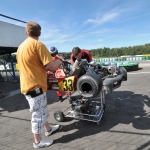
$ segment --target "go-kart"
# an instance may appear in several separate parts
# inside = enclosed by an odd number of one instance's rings
[[[74,92],[78,91],[81,97],[72,101],[71,99],[70,104],[70,106],[66,108],[67,109],[62,112],[63,111],[55,111],[54,113],[54,117],[56,121],[63,122],[65,117],[69,117],[77,119],[90,121],[95,122],[99,124],[105,109],[105,94],[110,94],[114,91],[113,90],[121,86],[122,81],[126,81],[127,79],[127,73],[124,67],[116,67],[112,65],[104,66],[102,66],[93,61],[89,63],[88,63],[86,59],[77,59],[69,72],[68,71],[65,66],[63,66],[56,71],[54,76],[52,76],[48,77],[48,81],[49,89],[54,89],[63,91],[68,92]]]

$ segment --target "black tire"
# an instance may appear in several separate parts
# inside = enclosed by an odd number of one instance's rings
[[[106,111],[106,106],[107,105],[103,104],[103,110]]]
[[[83,97],[88,98],[96,97],[98,95],[102,88],[103,84],[102,78],[98,75],[94,73],[90,73],[86,74],[80,77],[78,81],[77,82],[77,89],[78,91]]]
[[[54,116],[55,120],[59,122],[63,122],[64,120],[64,115],[62,111],[56,111],[55,113],[54,111]]]

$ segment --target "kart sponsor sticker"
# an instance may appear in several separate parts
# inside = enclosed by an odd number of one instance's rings
[[[58,82],[59,88],[61,91],[65,91],[68,92],[66,91],[70,92],[74,91],[74,85],[73,87],[74,83],[74,76],[66,78],[62,81],[60,82]]]

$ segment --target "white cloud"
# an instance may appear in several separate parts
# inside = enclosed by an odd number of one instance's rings
[[[96,30],[88,33],[89,34],[102,34],[110,32],[110,29],[98,29],[100,30]]]
[[[89,19],[85,22],[88,23],[89,23],[100,24],[98,25],[105,23],[109,21],[113,21],[113,19],[115,19],[120,13],[121,12],[117,10],[113,10],[113,11],[108,12],[104,14],[105,15],[100,14],[95,18],[97,19]]]
[[[118,21],[119,22],[123,22],[131,20],[142,17],[150,15],[150,13],[148,13],[146,14],[138,15],[133,17],[122,20]]]
[[[43,36],[41,37],[45,39],[48,38],[54,38],[59,37],[60,33],[59,34],[59,29],[50,30],[46,29],[48,30],[44,29],[42,32],[41,36]]]

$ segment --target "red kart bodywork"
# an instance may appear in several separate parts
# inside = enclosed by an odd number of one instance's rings
[[[47,76],[48,90],[57,90],[67,92],[72,92],[76,90],[76,85],[78,78],[75,74],[75,76],[69,76],[69,72],[67,72],[62,69],[58,69],[55,73],[51,72],[49,72],[48,71]]]

